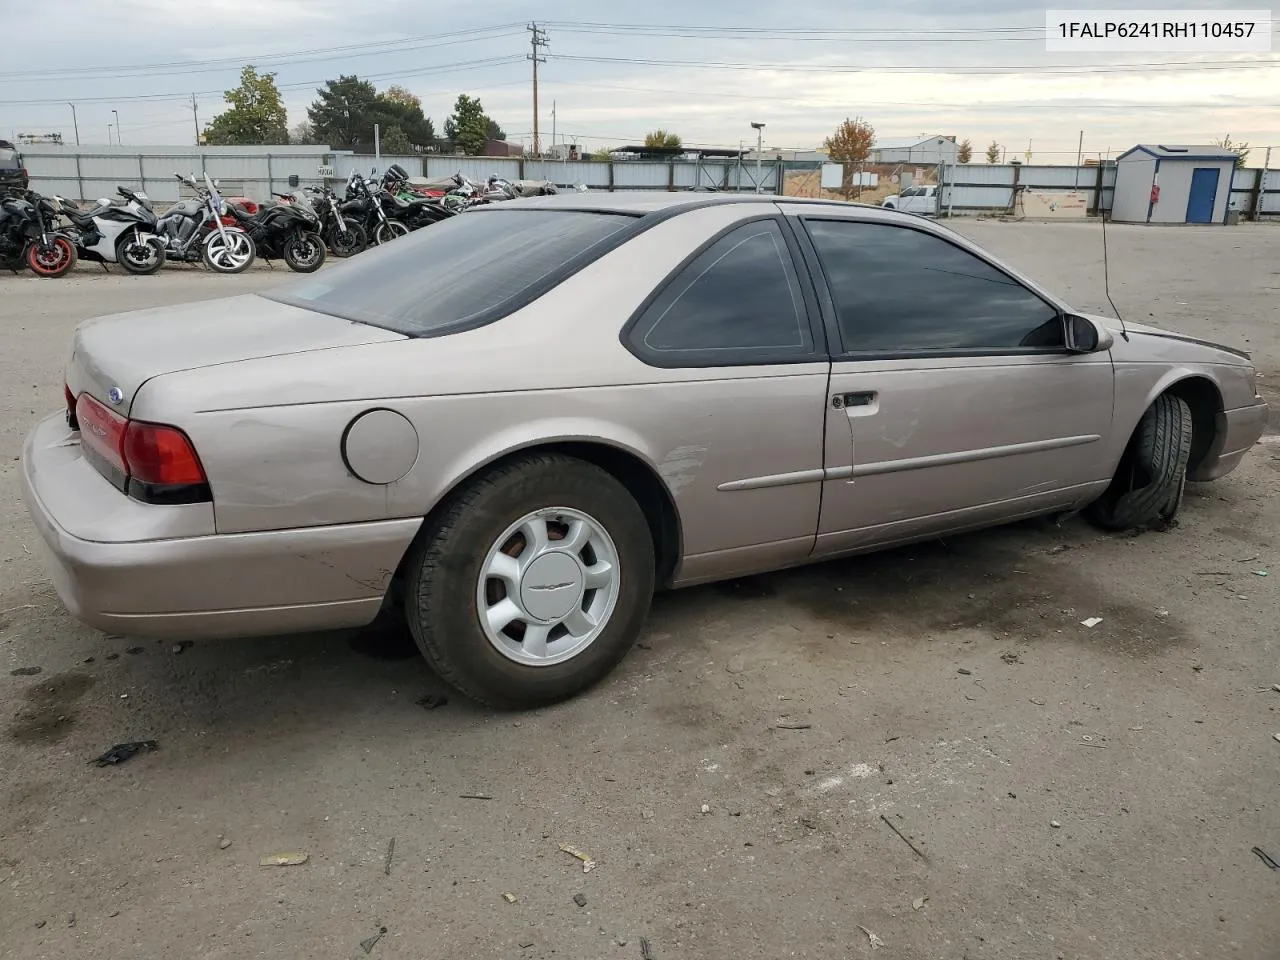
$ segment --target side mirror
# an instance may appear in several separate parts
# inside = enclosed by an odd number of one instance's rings
[[[1074,353],[1094,353],[1108,350],[1114,345],[1114,337],[1108,329],[1091,319],[1077,315],[1068,315],[1065,319],[1065,341],[1067,349]]]

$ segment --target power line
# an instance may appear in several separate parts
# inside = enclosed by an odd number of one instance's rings
[[[399,46],[408,51],[520,35],[521,22],[459,31],[406,37],[398,40],[378,41],[267,54],[187,61],[171,61],[158,63],[58,69],[59,78],[85,78],[110,79],[152,75],[170,68],[180,72],[210,72],[194,68],[207,67],[219,69],[251,63],[257,65],[297,57],[308,57],[314,54],[331,54],[335,56],[320,56],[307,60],[294,60],[295,63],[312,62],[366,54],[352,52],[363,51],[370,53],[393,52],[387,48]],[[48,80],[48,70],[0,72],[0,78],[13,79],[31,77]],[[115,71],[139,71],[135,73],[115,73]],[[407,44],[421,44],[416,46],[402,47]],[[491,33],[495,36],[478,36]]]
[[[974,106],[1056,109],[1075,108],[1130,109],[1134,107],[1227,109],[1236,108],[1280,108],[1280,103],[1261,103],[1253,101],[1227,102],[1207,102],[1131,100],[1106,102],[1084,99],[1069,103],[1042,99],[1036,100],[967,100],[964,105],[951,101],[858,101],[859,105],[882,107],[919,107],[944,109],[955,111]],[[699,89],[698,95],[757,101],[762,100],[821,106],[847,107],[847,101],[807,97],[803,95],[778,95],[737,93]],[[583,81],[571,81],[556,79],[553,84],[630,92],[684,95],[689,91],[670,88],[656,88]]]
[[[508,55],[504,56],[406,70],[364,75],[361,79],[370,80],[383,80],[435,75],[463,70],[478,69],[524,61],[524,55]],[[142,94],[76,98],[76,103],[94,103],[136,101],[188,101],[193,94],[189,93]],[[23,105],[61,103],[65,101],[66,97],[14,100],[0,100],[0,105]],[[326,83],[330,78],[318,80],[302,81],[276,85],[281,90],[315,87]],[[197,96],[224,96],[225,90],[206,90],[195,92]]]
[[[761,63],[590,56],[555,54],[552,59],[564,61],[733,70],[795,72],[800,73],[868,73],[883,72],[928,73],[976,75],[998,75],[1023,72],[1047,73],[1053,75],[1124,73],[1138,71],[1147,72],[1157,68],[1163,72],[1187,72],[1173,68],[1190,67],[1205,71],[1280,67],[1279,60],[1217,61],[1163,61],[1096,67],[1081,67],[1077,65],[1011,65],[999,67],[952,67],[884,66],[849,64],[828,64],[816,65],[781,63]]]

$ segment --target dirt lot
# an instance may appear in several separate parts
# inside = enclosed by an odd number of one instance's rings
[[[1178,529],[1131,538],[1105,536],[1081,522],[1024,525],[851,561],[659,597],[644,642],[605,685],[572,703],[530,715],[492,714],[458,699],[429,712],[414,700],[441,687],[418,659],[383,637],[334,635],[196,644],[175,656],[174,641],[141,644],[78,626],[51,594],[17,490],[20,440],[37,417],[60,404],[60,372],[73,324],[95,314],[261,288],[285,278],[259,269],[234,280],[182,269],[139,280],[84,270],[65,283],[0,276],[0,580],[0,953],[3,958],[363,958],[360,942],[386,927],[375,958],[641,958],[643,937],[654,960],[872,957],[901,958],[1272,958],[1280,956],[1280,878],[1250,848],[1280,856],[1280,644],[1276,630],[1280,551],[1280,446],[1267,439],[1231,478],[1192,488]],[[1127,317],[1252,347],[1269,384],[1280,383],[1280,228],[1109,230],[1114,300]],[[959,227],[1088,309],[1104,307],[1097,226],[969,222]],[[111,743],[156,737],[160,749],[106,770],[85,763]],[[303,866],[259,867],[260,856],[297,850],[310,855]],[[590,874],[557,846],[571,843],[599,861]],[[777,730],[779,716],[811,726]]]

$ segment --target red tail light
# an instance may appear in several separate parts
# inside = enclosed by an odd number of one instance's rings
[[[170,426],[138,421],[129,421],[123,437],[123,453],[130,477],[144,483],[156,485],[186,485],[205,484],[207,480],[201,464],[189,439],[181,430]]]
[[[206,474],[189,439],[178,427],[127,419],[114,412],[87,394],[81,394],[74,404],[74,415],[79,425],[82,449],[112,483],[136,499],[153,503],[186,503],[211,500]]]
[[[64,384],[64,393],[67,423],[70,429],[75,430],[79,429],[78,421],[76,415],[76,400],[75,396],[68,385]]]

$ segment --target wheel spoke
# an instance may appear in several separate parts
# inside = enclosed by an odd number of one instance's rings
[[[522,643],[523,650],[526,655],[536,658],[545,658],[547,654],[547,641],[551,627],[547,625],[530,623],[526,625]]]
[[[520,556],[522,567],[547,549],[550,540],[546,517],[536,516],[526,521],[520,528],[519,532],[525,537],[526,545]]]
[[[517,593],[519,588],[520,568],[519,561],[505,553],[497,552],[491,560],[486,570],[486,576],[501,580],[506,585],[508,596]]]
[[[586,522],[580,519],[575,519],[570,523],[568,532],[565,538],[556,544],[556,548],[577,555],[587,546],[591,536],[591,528]]]
[[[588,590],[595,589],[601,589],[609,585],[613,578],[615,571],[613,565],[605,561],[600,561],[585,569],[584,587]]]
[[[572,637],[579,638],[586,636],[598,627],[598,623],[580,608],[575,608],[563,621],[563,625]]]
[[[523,619],[524,613],[511,597],[507,597],[484,611],[484,615],[490,628],[495,634],[499,634],[514,621]]]

